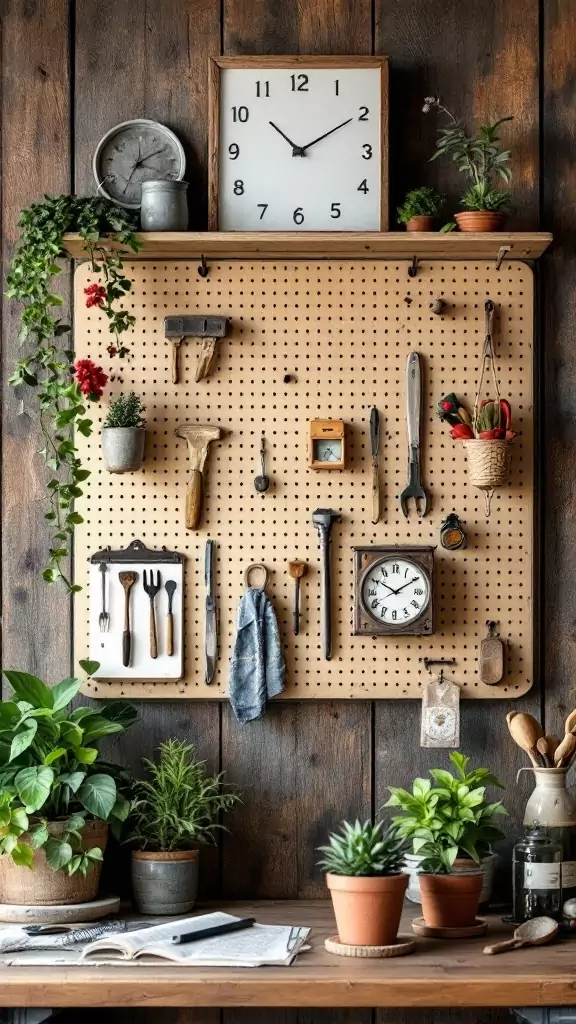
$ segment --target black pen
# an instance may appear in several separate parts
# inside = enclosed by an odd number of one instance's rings
[[[209,927],[193,932],[185,933],[179,936],[174,936],[172,940],[174,944],[182,944],[225,934],[249,928],[253,926],[256,922],[254,918],[248,918]]]

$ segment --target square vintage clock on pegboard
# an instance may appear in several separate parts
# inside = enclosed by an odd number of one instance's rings
[[[522,262],[435,262],[419,263],[417,277],[408,277],[406,261],[224,261],[210,264],[207,278],[197,275],[197,260],[145,261],[127,264],[133,288],[128,299],[137,324],[129,339],[130,355],[95,413],[104,417],[109,399],[121,391],[136,390],[146,404],[147,438],[143,470],[120,476],[108,474],[102,464],[99,429],[88,439],[78,438],[80,454],[94,474],[78,509],[86,521],[75,537],[76,579],[85,588],[76,598],[76,657],[87,656],[89,611],[88,557],[109,545],[118,550],[138,538],[151,549],[164,546],[185,556],[185,671],[180,682],[90,681],[86,692],[99,696],[226,698],[229,658],[246,566],[258,561],[270,569],[269,587],[283,636],[287,670],[286,698],[419,698],[427,675],[422,658],[456,658],[452,676],[460,683],[463,698],[521,697],[532,685],[532,544],[533,462],[532,419],[533,281],[531,268]],[[487,521],[483,494],[469,485],[462,448],[435,415],[436,401],[451,390],[472,405],[484,339],[484,303],[489,296],[496,305],[495,337],[502,394],[512,401],[515,430],[510,484],[496,491]],[[434,547],[434,632],[430,635],[354,636],[354,549],[372,546]],[[411,351],[419,353],[423,372],[422,476],[432,504],[425,519],[403,517],[397,497],[406,485],[408,460],[405,403],[406,360]],[[180,384],[171,383],[171,346],[164,336],[165,315],[210,315],[229,318],[228,333],[219,342],[214,370],[197,384],[194,380],[200,343],[190,338],[180,349]],[[202,525],[195,533],[184,526],[189,467],[186,443],[174,434],[180,423],[211,424],[222,429],[221,439],[210,444]],[[310,518],[317,507],[339,509],[342,520],[333,527],[333,660],[323,660],[320,639],[320,586],[318,536]],[[76,270],[76,353],[109,368],[107,323],[98,309],[85,309],[83,290],[91,275],[87,263]],[[216,542],[216,590],[220,614],[219,659],[211,687],[204,683],[204,548],[208,536]],[[339,421],[346,426],[346,464],[342,470],[320,473],[309,466],[310,423],[315,420]],[[499,686],[487,686],[478,678],[478,653],[488,620],[497,619],[506,647],[505,675]],[[369,422],[373,405],[380,413],[381,521],[372,524],[372,469]],[[441,523],[454,511],[466,525],[467,548],[447,552],[439,543]],[[297,559],[310,563],[302,584],[301,628],[296,638],[292,631],[294,583],[287,562]],[[255,492],[262,436],[266,444],[266,471],[272,485],[266,493]],[[428,308],[437,297],[445,301],[442,316]]]

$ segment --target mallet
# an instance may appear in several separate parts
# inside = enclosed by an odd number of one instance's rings
[[[186,529],[197,530],[201,521],[203,493],[203,472],[208,453],[209,443],[220,439],[222,432],[219,427],[208,425],[182,424],[175,429],[176,436],[186,440],[188,446],[190,470],[190,477],[186,500]]]

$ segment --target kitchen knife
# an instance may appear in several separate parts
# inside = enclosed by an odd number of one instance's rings
[[[379,467],[378,458],[379,452],[380,430],[379,412],[374,406],[371,411],[370,420],[370,429],[372,464],[372,523],[375,524],[380,520],[380,498]]]
[[[214,585],[214,541],[207,539],[205,553],[205,586],[206,590],[205,611],[205,683],[210,686],[214,677],[218,652],[218,629],[217,612]]]

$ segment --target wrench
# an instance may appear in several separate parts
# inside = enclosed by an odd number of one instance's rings
[[[421,519],[427,514],[429,507],[428,495],[422,486],[420,476],[420,430],[421,408],[421,375],[420,358],[417,352],[413,352],[408,356],[406,372],[407,427],[409,451],[408,483],[400,496],[400,503],[404,517],[409,518],[408,499],[414,498],[417,513]]]

